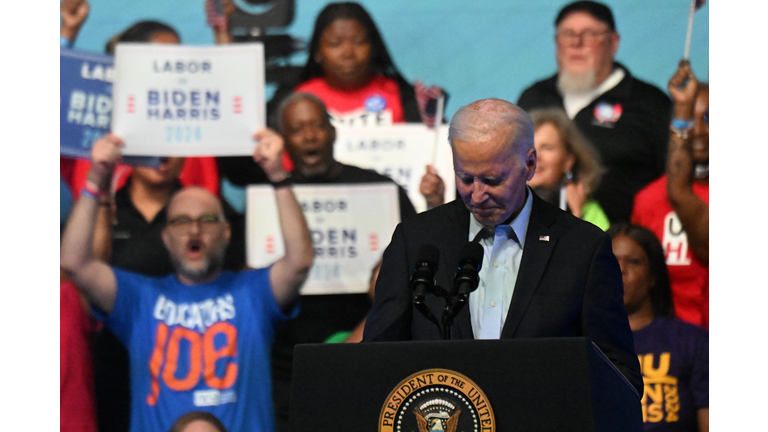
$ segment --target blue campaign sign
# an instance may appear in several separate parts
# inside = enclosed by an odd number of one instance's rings
[[[61,48],[60,59],[60,155],[78,158],[89,158],[89,152],[94,141],[110,130],[112,107],[113,58],[110,56],[65,48]],[[124,157],[122,162],[135,165],[159,165],[158,157]]]

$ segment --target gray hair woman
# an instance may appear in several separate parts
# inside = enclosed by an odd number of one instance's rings
[[[538,195],[546,201],[563,209],[582,219],[591,222],[606,231],[610,225],[609,220],[597,202],[591,199],[591,194],[599,183],[604,169],[601,167],[598,154],[582,136],[565,112],[559,109],[543,109],[530,112],[534,127],[534,142],[537,152],[537,166],[535,175],[528,183]]]

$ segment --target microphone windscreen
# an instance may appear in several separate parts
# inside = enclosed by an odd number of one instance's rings
[[[417,262],[417,266],[421,266],[421,263],[428,262],[432,267],[437,267],[439,260],[439,252],[438,248],[430,244],[426,244],[419,249]]]
[[[468,242],[462,249],[460,253],[461,261],[465,262],[470,259],[478,268],[479,269],[482,265],[484,251],[483,246],[476,242]]]

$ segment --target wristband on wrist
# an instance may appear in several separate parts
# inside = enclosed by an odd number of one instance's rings
[[[96,178],[90,171],[86,177],[86,183],[91,183],[92,186],[96,188],[103,193],[107,192],[110,181],[111,175],[105,179],[100,179]]]
[[[689,136],[688,132],[694,128],[695,124],[695,120],[689,119],[682,119],[674,118],[671,123],[670,130],[678,137],[686,140]]]
[[[684,119],[674,118],[672,121],[671,125],[673,128],[680,129],[692,129],[695,125],[695,120],[691,119]]]
[[[101,200],[100,199],[102,194],[98,187],[91,182],[90,181],[86,181],[83,186],[81,190],[81,195],[87,196],[97,201]]]
[[[275,189],[283,187],[289,187],[293,185],[293,179],[291,174],[287,173],[286,177],[283,178],[283,179],[276,182],[270,182],[273,187]]]

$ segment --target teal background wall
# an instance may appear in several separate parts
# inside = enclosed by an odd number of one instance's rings
[[[553,22],[558,10],[569,1],[555,0],[364,0],[360,1],[373,17],[398,67],[408,80],[440,85],[451,94],[445,113],[449,117],[461,106],[484,97],[496,97],[515,102],[524,88],[555,71]],[[690,0],[615,0],[605,2],[612,8],[621,39],[617,60],[625,64],[634,75],[663,89],[683,54]],[[91,0],[91,12],[76,44],[76,48],[102,52],[108,39],[137,20],[154,19],[166,22],[178,30],[184,44],[213,45],[212,31],[206,26],[202,0]],[[701,80],[709,80],[709,1],[696,13],[690,55],[694,71]],[[295,0],[295,20],[285,31],[308,42],[316,15],[328,1],[322,0]],[[306,54],[295,54],[290,63],[301,65],[306,58]]]

